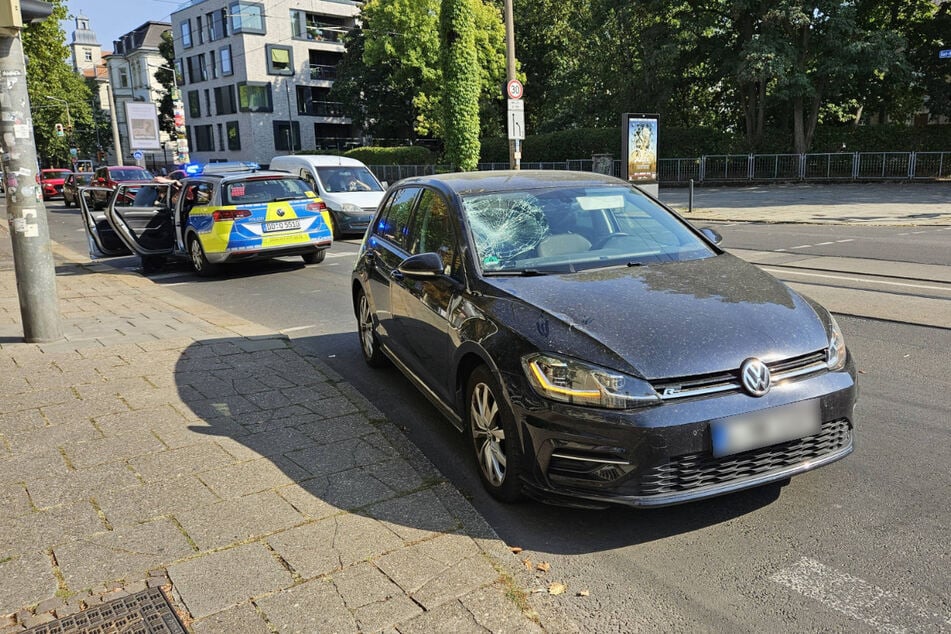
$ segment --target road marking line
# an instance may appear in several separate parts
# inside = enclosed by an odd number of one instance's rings
[[[838,240],[835,242],[840,243],[845,243],[850,242],[855,240],[853,239],[841,239],[843,240]]]
[[[814,246],[821,246],[833,244],[837,243],[834,241],[828,241],[830,242],[824,242],[818,243]]]
[[[294,332],[316,328],[318,324],[311,324],[313,325],[302,326],[287,328],[280,330],[281,333],[289,333]]]
[[[800,245],[798,246],[790,247],[790,249],[801,249],[812,248],[813,245]]]
[[[325,257],[327,258],[354,257],[358,255],[355,251],[352,253],[327,253]]]
[[[821,274],[797,271],[788,268],[780,269],[763,267],[763,270],[775,274],[786,273],[790,274],[840,280],[876,284],[888,285],[920,289],[946,291],[950,289],[947,287],[939,287],[888,281],[882,280],[874,280],[844,276]]]
[[[919,631],[945,631],[951,624],[951,615],[934,614],[895,593],[876,586],[859,578],[835,570],[804,556],[797,564],[772,575],[769,580],[790,588],[833,609],[865,623],[879,631],[892,632]]]

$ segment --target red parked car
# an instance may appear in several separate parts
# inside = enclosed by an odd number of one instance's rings
[[[56,197],[62,197],[63,185],[66,178],[72,173],[71,170],[52,168],[50,169],[42,169],[40,172],[40,184],[44,200],[49,200]]]
[[[142,183],[152,182],[154,178],[152,174],[144,168],[137,166],[101,166],[95,172],[91,185],[97,187],[103,187],[114,190],[119,183],[137,182]],[[104,209],[108,203],[110,194],[102,190],[92,190],[91,194],[95,209]]]

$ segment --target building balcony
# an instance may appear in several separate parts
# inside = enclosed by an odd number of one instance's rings
[[[314,80],[331,81],[335,80],[337,75],[335,66],[322,65],[318,64],[310,64],[310,79]]]

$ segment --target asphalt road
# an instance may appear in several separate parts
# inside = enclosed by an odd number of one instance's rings
[[[571,510],[532,503],[515,506],[499,505],[482,491],[461,436],[394,370],[369,371],[361,360],[347,291],[357,241],[340,241],[321,265],[307,267],[292,261],[238,267],[223,278],[207,281],[193,277],[184,266],[174,266],[151,278],[156,282],[283,332],[318,351],[332,367],[390,416],[479,510],[508,544],[525,548],[522,558],[551,564],[549,573],[539,573],[539,589],[552,580],[568,584],[569,593],[548,598],[584,632],[675,631],[951,631],[951,565],[947,528],[951,523],[951,378],[951,330],[840,316],[840,323],[861,371],[856,452],[845,460],[793,479],[787,487],[770,487],[685,506],[646,511],[619,508],[602,511]],[[820,254],[951,266],[951,232],[942,227],[911,228],[721,224],[725,247]],[[86,250],[76,211],[50,207],[51,232],[54,239],[78,251]],[[116,264],[133,269],[138,261],[128,257]],[[839,240],[838,246],[818,243]]]

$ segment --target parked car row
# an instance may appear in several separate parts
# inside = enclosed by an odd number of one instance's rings
[[[589,507],[615,504],[652,507],[688,502],[773,483],[844,458],[853,450],[857,374],[838,325],[826,310],[756,267],[722,251],[716,231],[696,228],[655,199],[625,181],[589,173],[540,171],[451,174],[402,180],[387,190],[360,164],[340,157],[275,158],[270,172],[243,165],[221,165],[160,182],[119,182],[112,190],[93,181],[78,197],[94,257],[137,253],[149,269],[169,258],[187,258],[198,275],[211,275],[229,262],[294,255],[311,264],[322,261],[336,234],[365,231],[350,286],[361,354],[371,368],[393,364],[467,437],[470,456],[488,493],[508,503],[526,496],[548,502]]]

